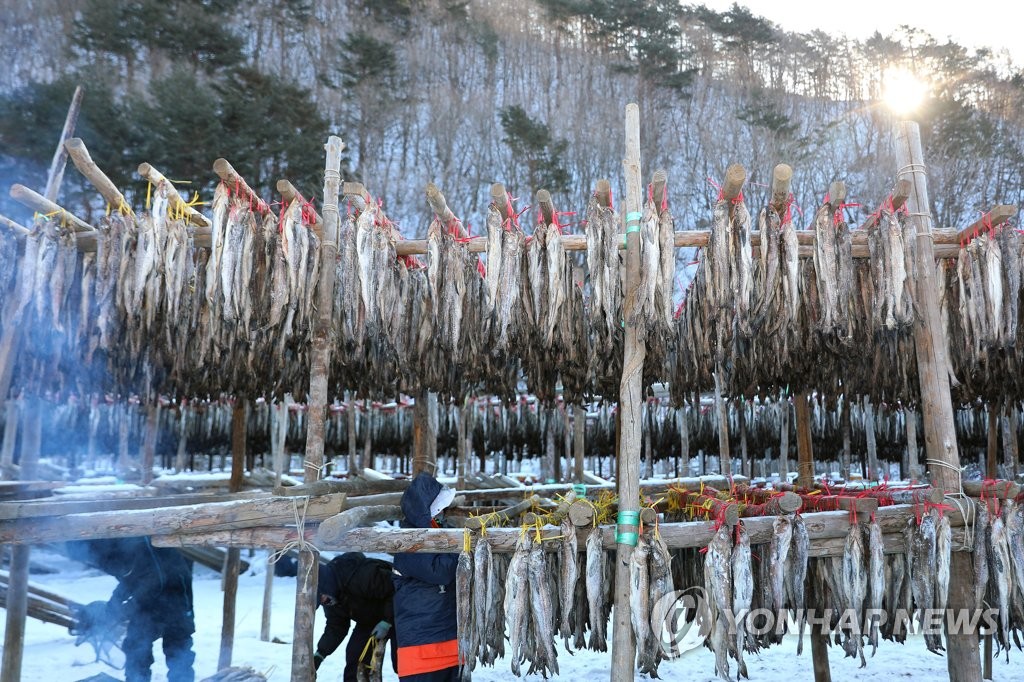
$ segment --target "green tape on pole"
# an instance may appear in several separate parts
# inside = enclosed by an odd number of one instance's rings
[[[573,491],[577,497],[585,497],[586,493],[586,486],[583,484],[573,484]]]
[[[616,534],[616,543],[627,545],[634,547],[638,544],[638,532],[622,532]]]
[[[617,524],[624,525],[638,525],[640,518],[640,511],[631,511],[627,510],[625,511],[618,511],[616,520]]]
[[[639,222],[642,218],[642,213],[634,211],[635,212],[628,212],[626,215],[626,221],[628,225],[631,222]]]

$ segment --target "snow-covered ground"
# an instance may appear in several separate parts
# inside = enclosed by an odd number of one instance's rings
[[[251,666],[276,682],[289,680],[295,578],[274,578],[271,637],[284,643],[262,642],[259,637],[264,583],[264,551],[249,557],[242,555],[252,566],[239,580],[233,664]],[[30,619],[27,624],[22,681],[71,682],[104,672],[122,680],[121,672],[95,660],[92,648],[87,644],[77,647],[65,629]],[[841,658],[841,650],[835,647],[829,651],[833,680],[875,682],[881,679],[946,680],[946,659],[927,652],[921,637],[912,637],[903,645],[883,641],[875,657],[869,658],[867,668],[859,669],[856,660]],[[195,636],[196,672],[199,680],[216,672],[220,640],[222,601],[219,574],[196,565],[194,583],[197,632]],[[60,569],[57,573],[30,576],[31,583],[80,602],[107,599],[116,584],[113,578],[44,550],[33,550],[33,563]],[[787,636],[783,644],[746,658],[750,676],[754,682],[788,682],[813,679],[809,646],[797,657],[795,637]],[[713,682],[713,655],[703,647],[687,653],[677,660],[664,662],[660,668],[662,679]],[[583,651],[570,655],[559,647],[560,679],[609,679],[610,655]],[[995,682],[1024,681],[1024,652],[1012,652],[1009,665],[1001,658],[994,663]],[[323,682],[340,680],[344,665],[343,647],[324,662],[317,677]],[[472,677],[479,682],[491,682],[513,679],[506,661],[499,661],[495,668],[478,668]],[[166,673],[158,642],[152,682],[166,682]],[[325,622],[321,610],[316,619],[317,639]],[[386,666],[384,680],[397,680],[395,674]]]

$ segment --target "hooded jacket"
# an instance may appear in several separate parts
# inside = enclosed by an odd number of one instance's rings
[[[395,623],[398,646],[398,671],[400,677],[445,669],[458,664],[455,577],[457,565],[457,555],[448,553],[404,553],[395,555],[394,566],[395,572],[394,581],[396,590],[394,600]],[[429,474],[421,473],[413,482],[402,497],[401,506],[405,516],[402,527],[432,528],[431,504],[444,487]]]
[[[353,621],[358,625],[371,627],[382,621],[393,623],[392,597],[395,589],[391,578],[392,568],[388,562],[378,559],[367,558],[361,552],[349,552],[334,558],[325,566],[321,566],[318,576],[318,594],[333,598],[334,603],[323,605],[326,618],[326,626],[316,648],[324,657],[332,654],[346,637]]]

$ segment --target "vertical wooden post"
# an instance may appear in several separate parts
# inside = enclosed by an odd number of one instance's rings
[[[788,482],[789,470],[789,462],[788,458],[789,448],[790,420],[790,407],[788,395],[780,395],[780,407],[781,411],[780,444],[779,456],[780,480],[784,482]]]
[[[310,483],[320,478],[324,462],[324,437],[328,398],[328,368],[330,363],[331,347],[329,335],[333,307],[340,218],[338,208],[338,195],[341,181],[340,170],[342,152],[345,146],[338,136],[330,136],[325,146],[326,156],[323,202],[323,239],[320,246],[320,266],[318,288],[317,312],[313,322],[310,356],[310,386],[307,404],[307,427],[306,454],[304,462],[304,482]]]
[[[743,474],[749,479],[753,477],[752,472],[752,467],[747,444],[746,421],[746,411],[747,407],[745,398],[741,397],[737,400],[738,418],[738,426],[740,433],[740,443],[741,467]]]
[[[906,475],[913,480],[921,478],[921,472],[918,455],[917,430],[917,418],[916,407],[909,406],[905,408],[905,415],[907,435],[907,455],[908,471]]]
[[[998,464],[998,418],[996,404],[989,403],[987,406],[988,418],[986,462],[986,476],[990,479],[999,479]]]
[[[948,363],[934,279],[935,261],[929,214],[930,207],[919,127],[915,122],[902,121],[897,134],[896,153],[901,178],[911,179],[912,187],[907,202],[908,212],[916,227],[917,243],[916,261],[917,271],[915,301],[919,314],[914,326],[926,451],[930,480],[933,486],[948,491],[960,491],[960,465],[949,384]],[[966,682],[981,678],[980,658],[977,633],[947,635],[947,663],[950,682]],[[954,552],[950,571],[949,614],[959,608],[974,608],[971,555],[964,552]]]
[[[366,400],[365,403],[363,450],[363,454],[360,466],[360,470],[364,468],[373,468],[372,454],[373,432],[372,430],[373,426],[374,414],[371,400]]]
[[[848,395],[844,395],[841,415],[842,447],[840,473],[845,482],[849,482],[850,476],[851,440],[851,415],[853,404],[852,396]]]
[[[120,409],[119,432],[119,439],[118,443],[119,449],[117,464],[116,469],[118,474],[122,479],[126,478],[130,471],[131,467],[131,459],[129,453],[129,436],[131,417],[131,404],[126,400]]]
[[[314,643],[313,639],[318,577],[318,552],[307,545],[299,551],[296,581],[296,593],[294,619],[294,630],[291,677],[291,682],[309,682],[313,677],[313,659]]]
[[[0,479],[14,479],[13,458],[19,424],[20,400],[9,400],[6,404],[6,411],[3,442],[0,446]]]
[[[1001,421],[1003,440],[1005,477],[1010,480],[1016,480],[1018,472],[1018,450],[1017,427],[1017,413],[1011,401],[1006,399],[1003,404],[1003,415]]]
[[[866,471],[864,471],[864,479],[867,481],[873,481],[878,479],[878,467],[875,426],[875,418],[873,406],[866,396],[863,403],[867,458],[867,462]]]
[[[567,469],[572,460],[573,454],[572,446],[571,407],[563,401],[561,408],[563,441],[561,451],[556,459],[556,480],[560,482],[564,480],[562,469],[563,457]]]
[[[641,433],[642,370],[646,353],[645,340],[638,325],[629,323],[634,309],[635,294],[640,278],[641,261],[640,252],[641,190],[639,107],[631,103],[626,106],[626,157],[624,161],[626,194],[625,200],[626,220],[626,276],[623,299],[625,331],[623,372],[620,382],[617,481],[619,504],[616,533],[616,562],[614,595],[611,680],[625,680],[634,678],[635,643],[630,618],[630,582],[628,564],[638,538],[639,494],[639,457]]]
[[[573,436],[574,458],[574,470],[573,481],[576,483],[583,483],[584,472],[586,411],[582,406],[574,406],[573,411]]]
[[[727,407],[722,396],[722,388],[721,369],[720,364],[714,375],[715,381],[715,400],[719,431],[719,454],[720,464],[719,473],[725,476],[732,476],[732,463],[729,443],[728,420]]]
[[[351,392],[347,400],[346,408],[348,455],[348,477],[355,476],[358,471],[356,436],[357,421],[356,406],[356,402]]]
[[[178,412],[179,423],[178,424],[178,439],[175,463],[175,470],[179,473],[184,471],[187,467],[187,444],[188,424],[187,411],[189,408],[186,401],[183,399],[179,405]],[[92,437],[92,428],[90,433]]]
[[[545,409],[538,407],[538,410],[544,409],[545,416],[544,423],[545,442],[542,463],[542,475],[546,483],[551,483],[555,482],[555,471],[554,460],[556,456],[555,447],[555,435],[556,421],[555,408],[551,407]]]
[[[160,408],[159,399],[155,394],[147,408],[147,414],[142,452],[142,462],[141,481],[143,485],[147,485],[152,481],[159,426],[159,414]]]
[[[796,423],[798,458],[798,474],[797,485],[804,487],[812,487],[814,480],[814,467],[813,444],[811,434],[809,392],[803,391],[794,396]],[[831,682],[829,664],[827,636],[818,632],[816,628],[812,628],[811,639],[812,658],[815,682]]]
[[[274,556],[274,550],[270,549],[267,552],[261,621],[260,640],[265,642],[270,641],[271,611],[274,576],[275,563]]]
[[[223,599],[221,643],[218,661],[218,671],[231,666],[235,625],[238,582],[240,567],[240,548],[230,546],[227,551],[223,574],[224,600]],[[247,428],[248,400],[240,394],[235,400],[232,409],[232,469],[228,488],[230,492],[238,492],[242,489],[247,447]]]
[[[649,479],[653,477],[653,455],[651,437],[651,416],[652,408],[649,402],[645,402],[642,407],[641,417],[643,425],[642,430],[643,437],[642,438],[644,459],[643,474],[643,478]]]
[[[796,428],[797,432],[798,466],[798,485],[805,487],[813,487],[814,467],[813,445],[811,435],[809,393],[805,391],[795,395]]]
[[[469,411],[469,400],[468,397],[461,406],[457,408],[456,416],[457,434],[457,463],[456,468],[457,478],[456,489],[461,490],[465,489],[467,454],[467,422]]]
[[[423,471],[436,475],[437,466],[436,459],[437,409],[437,395],[424,390],[417,396],[413,411],[413,476]]]
[[[19,682],[24,650],[25,623],[27,611],[28,576],[30,545],[20,544],[12,547],[7,593],[6,620],[2,658],[0,665],[0,681]],[[23,432],[20,462],[20,480],[31,480],[35,477],[41,442],[41,420],[39,399],[33,398],[23,399]]]
[[[689,430],[689,421],[686,414],[686,407],[684,406],[679,408],[678,413],[680,436],[680,458],[682,465],[685,469],[685,475],[690,475],[690,453]],[[675,474],[676,477],[680,476],[679,469],[679,463],[677,462]]]

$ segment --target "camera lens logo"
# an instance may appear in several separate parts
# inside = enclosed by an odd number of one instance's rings
[[[712,617],[705,589],[698,587],[693,587],[685,590],[671,592],[661,597],[652,608],[651,620],[652,632],[658,639],[664,656],[669,659],[677,658],[686,652],[701,646],[712,631]]]

